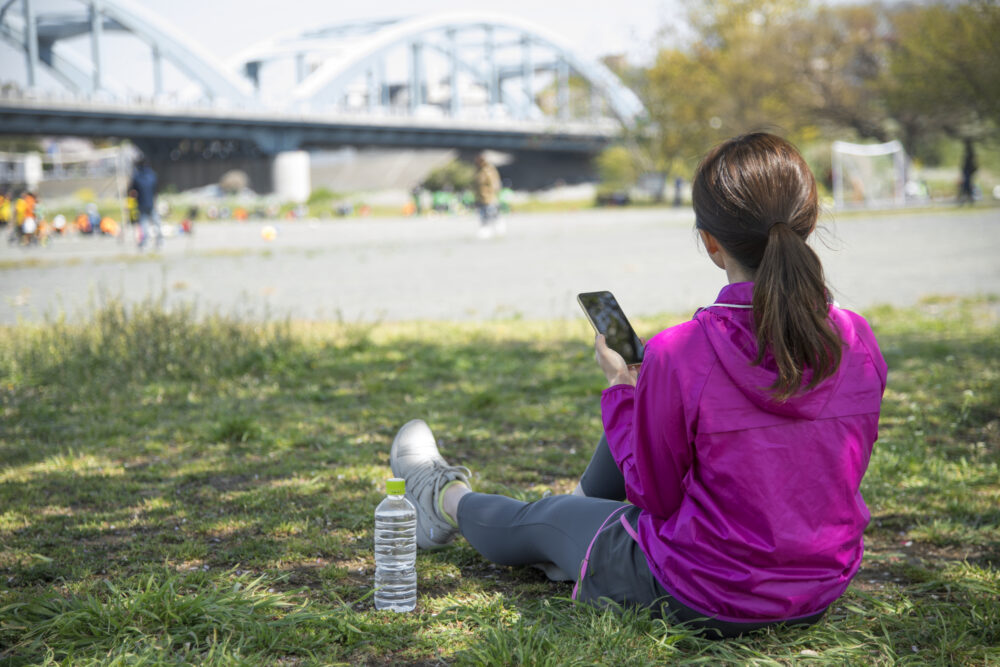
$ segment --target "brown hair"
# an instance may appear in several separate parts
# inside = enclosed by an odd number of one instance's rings
[[[766,133],[752,133],[729,140],[711,150],[699,166],[692,185],[697,228],[709,232],[738,263],[754,274],[753,311],[758,350],[754,364],[761,365],[767,351],[771,351],[779,376],[770,388],[781,401],[801,391],[806,368],[813,372],[805,389],[811,389],[836,371],[842,356],[842,340],[828,318],[828,298],[822,266],[817,255],[805,242],[816,226],[818,214],[817,189],[812,172],[794,146],[782,138]]]

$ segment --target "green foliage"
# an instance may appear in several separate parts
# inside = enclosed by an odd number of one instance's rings
[[[279,363],[290,347],[287,324],[253,325],[234,317],[199,318],[195,306],[188,304],[167,308],[161,296],[130,307],[117,300],[108,301],[85,327],[63,318],[40,325],[27,325],[7,332],[0,358],[1,376],[21,386],[58,388],[63,382],[74,386],[103,385],[103,391],[115,393],[125,378],[131,383],[144,382],[156,378],[172,380],[196,380],[234,372],[250,372],[266,364]]]
[[[626,191],[635,185],[638,175],[636,162],[631,152],[623,146],[612,146],[601,152],[596,159],[596,165],[601,182],[602,189],[615,192]]]
[[[42,146],[39,138],[30,136],[4,136],[0,138],[0,152],[22,153],[33,152],[43,153]],[[6,86],[0,86],[1,89]]]
[[[757,130],[772,130],[802,144],[822,138],[852,138],[882,141],[899,138],[913,157],[928,158],[941,134],[980,140],[995,138],[1000,127],[1000,78],[996,74],[1000,51],[995,35],[1000,31],[1000,4],[986,0],[962,3],[882,5],[821,5],[800,0],[726,0],[707,7],[702,3],[687,3],[687,31],[661,50],[640,87],[650,113],[653,131],[640,130],[636,136],[657,168],[688,177],[700,156],[712,145],[737,134]]]
[[[707,7],[701,3],[687,4],[687,21],[693,33],[688,42],[661,50],[649,71],[644,93],[656,132],[651,148],[654,162],[667,171],[689,177],[694,165],[710,146],[728,137],[753,130],[770,129],[786,134],[797,127],[792,101],[792,90],[795,85],[794,66],[787,41],[782,38],[796,13],[804,4],[795,0],[776,2],[727,0]]]
[[[891,369],[879,436],[862,490],[872,513],[862,571],[818,626],[713,643],[645,612],[592,608],[569,602],[570,585],[550,583],[534,569],[490,566],[462,540],[447,549],[418,554],[418,608],[412,615],[376,612],[370,601],[373,570],[371,513],[382,496],[390,443],[398,426],[417,415],[431,422],[446,457],[473,468],[476,489],[529,499],[572,490],[600,434],[600,374],[594,366],[586,322],[535,322],[263,325],[250,319],[172,309],[155,300],[130,310],[110,302],[89,321],[0,327],[0,664],[632,664],[993,664],[1000,660],[1000,321],[996,299],[966,301],[941,298],[911,309],[875,308],[868,313]],[[645,333],[661,329],[678,319],[660,316],[634,322]]]
[[[892,80],[888,95],[890,104],[897,112],[919,114],[921,124],[930,131],[942,131],[954,137],[982,138],[995,135],[1000,129],[1000,77],[997,73],[1000,49],[996,36],[1000,30],[1000,4],[986,0],[977,0],[969,3],[943,4],[905,7],[894,16],[896,36],[889,64]]]
[[[460,160],[455,160],[431,171],[423,182],[423,187],[432,190],[439,190],[449,188],[454,191],[460,191],[468,189],[474,185],[475,175],[475,168],[471,165]]]
[[[21,629],[19,649],[28,654],[47,652],[52,659],[71,661],[103,655],[120,662],[160,660],[169,655],[172,661],[207,663],[227,663],[233,660],[248,661],[311,655],[318,651],[329,651],[331,646],[349,647],[364,637],[364,620],[346,604],[323,612],[314,611],[308,601],[296,600],[294,594],[274,592],[265,577],[223,573],[224,585],[201,572],[180,574],[158,571],[116,584],[106,580],[94,584],[89,591],[66,597],[51,593],[0,608],[0,618],[8,628]]]
[[[319,187],[312,190],[306,203],[308,206],[329,205],[340,196],[335,192],[325,187]]]

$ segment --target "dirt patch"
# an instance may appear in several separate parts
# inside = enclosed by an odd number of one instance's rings
[[[891,537],[883,533],[876,533],[865,537],[865,557],[852,585],[869,592],[882,590],[888,585],[902,586],[916,584],[926,580],[929,574],[941,569],[947,562],[959,563],[963,562],[990,567],[1000,561],[1000,550],[995,546],[957,545],[939,545],[907,539],[903,537]]]

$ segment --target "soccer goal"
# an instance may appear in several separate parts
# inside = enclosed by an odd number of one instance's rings
[[[832,147],[832,173],[834,202],[837,208],[880,208],[904,205],[907,164],[907,157],[901,143],[897,140],[879,144],[858,144],[835,140]]]
[[[136,151],[130,146],[115,146],[104,148],[88,148],[67,153],[58,149],[41,152],[15,153],[0,152],[0,196],[10,197],[13,202],[25,193],[29,194],[34,205],[32,209],[40,237],[43,241],[50,231],[62,234],[69,229],[68,224],[76,221],[77,227],[89,234],[99,225],[102,232],[117,236],[123,243],[125,226],[127,220],[126,189]],[[51,215],[54,210],[66,211],[66,215]],[[84,199],[79,199],[77,195],[85,192],[89,195]],[[80,220],[81,216],[88,218],[85,226]]]

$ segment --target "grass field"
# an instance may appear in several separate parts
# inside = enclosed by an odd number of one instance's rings
[[[584,322],[417,323],[369,326],[349,323],[264,325],[184,310],[166,311],[155,301],[130,309],[111,303],[84,324],[21,325],[0,330],[0,664],[487,664],[810,663],[982,665],[1000,660],[1000,302],[930,299],[915,308],[867,311],[891,368],[878,443],[863,490],[873,515],[863,570],[818,626],[713,643],[645,614],[595,610],[568,602],[570,585],[550,583],[535,569],[492,567],[461,541],[446,550],[418,555],[418,611],[401,616],[372,610],[372,511],[382,496],[391,439],[403,421],[422,416],[436,430],[446,457],[474,469],[477,489],[530,499],[571,490],[600,434],[598,395],[603,385]],[[637,322],[647,333],[679,320],[666,316]]]

